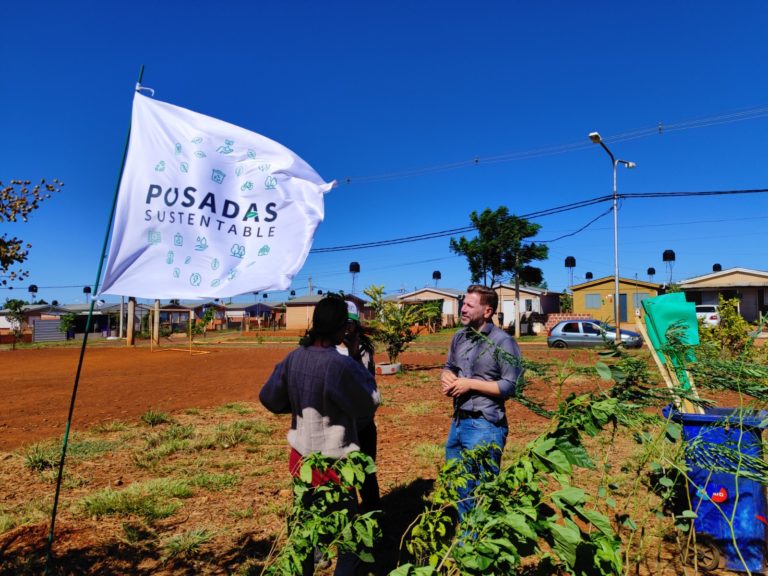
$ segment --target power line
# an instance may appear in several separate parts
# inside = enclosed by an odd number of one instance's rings
[[[456,234],[475,230],[474,226],[458,228],[392,239],[332,247],[310,249],[310,253],[319,254],[371,248],[395,245],[439,238]],[[768,189],[750,189],[744,190],[677,192],[629,193],[617,194],[617,198],[623,199],[640,198],[665,198],[754,194],[767,193]],[[539,218],[573,210],[612,200],[613,195],[607,195],[563,205],[522,215],[518,216],[527,219]],[[597,217],[577,232],[581,231],[599,218]],[[553,242],[561,238],[559,238],[546,242]],[[574,235],[570,234],[562,237]]]
[[[484,157],[478,156],[468,159],[370,176],[353,177],[349,176],[344,179],[345,184],[361,184],[419,176],[473,166],[502,163],[562,154],[589,148],[594,144],[583,139],[569,144],[557,145]],[[739,111],[713,116],[667,124],[660,122],[655,126],[630,131],[602,138],[607,144],[630,141],[663,134],[667,132],[674,132],[702,128],[768,116],[768,105]]]

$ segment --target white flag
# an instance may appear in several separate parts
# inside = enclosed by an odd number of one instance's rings
[[[324,216],[323,196],[336,182],[326,183],[310,166],[290,150],[272,140],[228,123],[135,93],[131,132],[123,177],[120,184],[102,293],[155,299],[176,298],[198,299],[227,297],[254,291],[286,289],[306,259],[315,231]]]

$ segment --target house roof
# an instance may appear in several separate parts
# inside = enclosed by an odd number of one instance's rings
[[[312,294],[303,296],[296,297],[283,303],[286,306],[299,306],[316,305],[319,301],[327,296],[326,294],[318,295],[320,294]],[[342,297],[346,300],[354,300],[358,305],[363,306],[368,303],[364,300],[354,295],[347,294]]]
[[[28,314],[38,312],[61,313],[59,314],[67,313],[69,310],[65,307],[57,306],[46,304],[28,304],[23,306],[23,313]],[[7,315],[10,311],[7,309],[0,309],[0,315]]]
[[[419,295],[426,293],[435,293],[448,298],[454,299],[465,293],[465,290],[448,288],[424,287],[414,291],[402,294],[398,294],[391,297],[387,297],[388,300],[408,301],[431,300],[436,300],[436,298],[420,298]]]
[[[682,287],[693,287],[697,284],[703,283],[707,283],[709,287],[718,286],[724,287],[747,286],[764,286],[768,285],[768,272],[760,270],[739,267],[735,267],[687,279],[678,283]],[[745,276],[750,278],[745,282]]]
[[[662,284],[640,280],[620,277],[619,279],[620,283],[646,288],[659,291],[662,287]],[[572,291],[591,287],[608,282],[614,282],[614,276],[607,276],[571,286]]]
[[[225,305],[226,310],[231,312],[238,311],[254,311],[261,312],[270,311],[273,309],[281,306],[281,304],[277,302],[271,302],[263,301],[265,302],[245,303],[242,302],[238,303],[230,303]]]
[[[518,287],[521,292],[525,292],[541,296],[556,292],[551,291],[547,289],[522,285]],[[503,288],[514,290],[514,284],[504,283],[498,283],[493,286],[494,289]]]

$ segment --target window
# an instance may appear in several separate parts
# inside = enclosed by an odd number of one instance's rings
[[[580,333],[579,324],[578,322],[569,322],[562,327],[562,332],[565,333]]]
[[[641,302],[646,299],[650,297],[650,294],[645,292],[634,292],[633,295],[633,308],[641,308]]]
[[[583,322],[582,325],[582,329],[585,334],[601,334],[600,328],[594,324],[590,322]]]
[[[585,296],[585,308],[590,309],[601,309],[601,299],[599,293],[586,293]]]
[[[529,312],[533,310],[533,300],[531,299],[526,299],[525,302],[525,311],[527,311]]]

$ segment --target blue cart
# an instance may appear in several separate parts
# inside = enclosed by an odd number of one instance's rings
[[[722,557],[725,569],[743,572],[762,573],[766,568],[766,536],[768,525],[765,487],[761,482],[743,477],[744,471],[761,474],[750,467],[751,459],[763,460],[761,433],[768,424],[768,411],[747,411],[731,408],[707,408],[704,414],[681,413],[669,407],[663,410],[664,416],[683,424],[683,437],[687,445],[686,454],[689,482],[688,486],[692,509],[696,514],[694,525],[697,541],[699,569],[710,570],[718,568]],[[733,531],[727,522],[732,518]],[[724,471],[713,471],[714,466]]]

